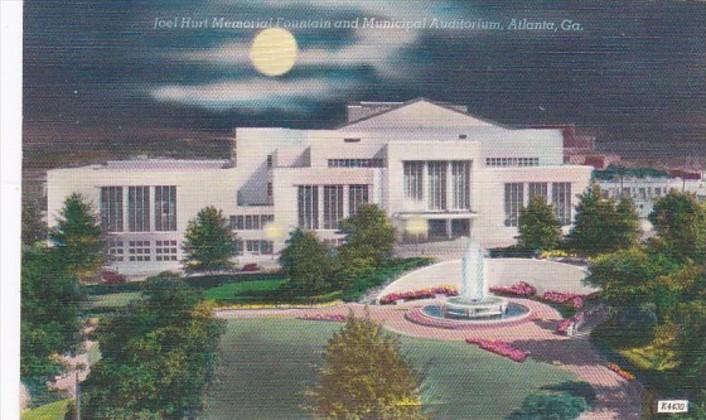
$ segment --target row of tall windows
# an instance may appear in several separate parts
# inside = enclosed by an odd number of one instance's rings
[[[504,186],[504,192],[505,226],[518,226],[519,214],[525,203],[525,183],[506,183]],[[551,194],[551,202],[557,220],[563,225],[569,225],[571,222],[571,183],[565,182],[559,183],[552,183]],[[538,196],[548,201],[548,183],[528,183],[528,201]]]
[[[449,206],[453,209],[470,209],[470,179],[471,161],[404,161],[403,166],[403,179],[405,198],[414,201],[424,201],[424,184],[425,168],[426,166],[427,206],[430,210],[446,210]],[[451,177],[451,202],[447,203],[447,172]]]
[[[127,231],[132,232],[147,232],[151,230],[150,186],[128,186],[127,191]],[[102,226],[109,232],[124,232],[124,186],[103,186],[100,193],[100,210]],[[154,227],[156,231],[176,231],[177,203],[176,186],[154,186]]]
[[[298,210],[298,226],[305,229],[319,229],[319,185],[299,185],[298,190],[297,204]],[[323,229],[338,229],[340,221],[346,217],[344,213],[344,200],[346,199],[344,191],[344,185],[323,185]],[[348,211],[349,215],[354,215],[360,206],[369,202],[369,186],[360,184],[358,185],[349,185],[347,198],[349,207]]]

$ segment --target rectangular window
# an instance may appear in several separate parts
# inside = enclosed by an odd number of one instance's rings
[[[134,262],[145,262],[151,260],[151,241],[129,241],[129,246],[128,251],[129,261]]]
[[[241,255],[243,254],[244,246],[244,241],[240,239],[236,239],[234,243],[235,247],[235,255]]]
[[[135,186],[133,187],[129,187],[128,194],[128,225],[130,232],[145,232],[150,231],[150,217],[149,192],[150,188],[147,186]]]
[[[469,183],[470,165],[470,161],[453,161],[451,169],[452,174],[453,202],[453,209],[470,209],[470,188]]]
[[[101,187],[101,208],[100,210],[102,226],[109,232],[123,232],[123,187],[118,187],[112,186],[110,187]]]
[[[177,261],[177,240],[157,240],[155,243],[155,261]]]
[[[351,216],[356,214],[360,206],[369,203],[369,185],[349,185],[349,213]]]
[[[405,161],[403,164],[405,198],[417,201],[423,200],[423,178],[424,162],[420,161]]]
[[[267,155],[267,168],[272,168],[273,164],[273,157],[270,153],[270,155]]]
[[[524,200],[524,183],[505,183],[505,226],[518,226],[518,222],[520,210],[523,206]]]
[[[362,140],[359,138],[344,138],[344,142],[347,143],[358,143]]]
[[[318,217],[319,215],[318,204],[318,185],[303,185],[298,187],[298,226],[305,229],[319,229]]]
[[[339,221],[344,218],[343,211],[343,185],[326,185],[324,188],[324,229],[337,229]]]
[[[155,229],[158,231],[176,231],[176,186],[155,186]]]
[[[541,197],[546,203],[548,196],[548,187],[547,183],[529,183],[529,199],[530,201],[537,197]]]
[[[251,254],[256,255],[269,255],[273,254],[273,241],[259,240],[246,240],[245,243],[246,251]]]
[[[124,261],[124,242],[121,240],[109,240],[108,245],[108,252],[110,261],[116,262],[120,262]]]
[[[267,196],[270,198],[272,198],[273,194],[273,185],[270,181],[268,184],[267,182]]]
[[[384,167],[384,159],[328,159],[328,167],[333,168],[341,167],[352,168],[377,168]]]
[[[429,209],[434,210],[445,210],[447,205],[446,200],[446,176],[447,162],[441,161],[429,161],[427,164],[427,173],[429,178],[428,183],[429,194],[428,205]]]
[[[562,226],[571,224],[571,183],[552,183],[552,202],[556,216]]]
[[[244,230],[244,216],[242,215],[233,215],[235,216],[230,216],[230,219],[231,229],[236,230]]]
[[[516,157],[504,158],[490,157],[486,159],[486,166],[493,167],[516,167],[539,166],[539,157]]]

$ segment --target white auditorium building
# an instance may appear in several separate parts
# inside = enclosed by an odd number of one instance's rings
[[[562,128],[509,128],[467,114],[466,107],[435,102],[422,98],[404,102],[364,102],[348,105],[348,121],[335,129],[236,128],[231,160],[192,160],[140,159],[49,170],[47,178],[49,224],[53,224],[65,198],[76,191],[92,201],[110,238],[111,267],[131,277],[180,268],[180,245],[189,220],[203,207],[214,206],[222,210],[237,234],[241,254],[236,258],[239,264],[272,259],[283,246],[286,235],[274,236],[268,233],[302,228],[314,230],[320,238],[333,245],[339,241],[338,222],[354,213],[363,202],[375,203],[385,210],[401,234],[409,224],[425,225],[427,240],[443,240],[472,234],[486,247],[514,244],[519,210],[534,196],[543,196],[553,205],[558,218],[568,228],[578,195],[590,184],[591,166],[564,165]]]

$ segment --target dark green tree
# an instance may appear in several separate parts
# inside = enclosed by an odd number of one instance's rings
[[[682,260],[689,258],[702,263],[706,257],[706,208],[696,200],[693,194],[678,192],[673,190],[658,201],[655,205],[649,219],[654,226],[658,234],[657,243],[661,250],[675,259]]]
[[[561,232],[560,223],[555,216],[552,207],[541,197],[535,197],[529,202],[528,206],[522,209],[519,216],[518,225],[519,236],[517,238],[519,247],[528,250],[537,250],[542,251],[556,249],[560,243],[561,237]]]
[[[636,246],[640,231],[639,220],[635,208],[634,203],[630,197],[624,196],[618,202],[616,208],[616,216],[612,228],[612,239],[615,245],[614,250],[627,249]]]
[[[25,249],[22,259],[21,276],[21,374],[25,382],[37,385],[45,384],[46,377],[61,371],[61,366],[52,360],[52,355],[65,353],[73,350],[78,340],[80,291],[77,279],[67,266],[63,257],[55,249],[40,248],[38,249]]]
[[[186,273],[204,273],[231,270],[234,266],[232,259],[236,251],[235,244],[236,237],[229,224],[223,216],[222,211],[212,207],[206,207],[199,211],[196,217],[189,221],[182,246],[184,253],[182,264]]]
[[[585,191],[580,197],[580,201],[576,208],[575,222],[567,238],[567,248],[585,256],[593,256],[627,248],[635,243],[638,233],[638,221],[630,200],[622,200],[617,205],[613,199],[601,197],[599,186],[594,184]]]
[[[352,419],[418,419],[425,418],[422,412],[418,389],[420,384],[418,376],[409,363],[400,356],[399,343],[392,337],[383,333],[380,326],[365,318],[355,318],[351,313],[344,327],[329,340],[324,353],[324,363],[320,370],[318,384],[310,390],[309,395],[314,415],[323,418]]]
[[[356,214],[340,222],[340,229],[346,235],[345,240],[345,244],[341,246],[340,252],[347,253],[355,258],[371,258],[375,265],[377,266],[390,257],[392,253],[395,241],[395,231],[384,211],[374,204],[367,204],[358,208]]]
[[[42,220],[42,216],[39,208],[37,204],[33,202],[23,204],[22,211],[22,243],[26,246],[31,246],[39,242],[47,240],[48,231],[46,223]]]
[[[123,312],[106,321],[97,331],[103,358],[93,366],[90,375],[82,385],[82,412],[86,418],[132,419],[137,418],[196,418],[202,406],[204,388],[212,378],[217,356],[217,345],[223,330],[223,323],[213,318],[211,305],[201,302],[199,293],[172,274],[165,273],[147,281],[143,290],[146,299],[134,302]]]
[[[65,200],[63,208],[59,212],[57,223],[50,231],[49,237],[59,255],[63,258],[68,267],[81,279],[93,277],[102,265],[105,259],[105,239],[100,225],[92,206],[82,195],[74,193]]]
[[[314,232],[297,229],[291,233],[289,238],[286,242],[286,246],[281,252],[279,260],[282,268],[287,275],[288,279],[286,286],[290,292],[301,295],[315,294],[331,288],[333,284],[333,277],[331,259],[324,244],[318,240]]]

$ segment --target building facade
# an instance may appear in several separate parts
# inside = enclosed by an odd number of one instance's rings
[[[234,131],[232,158],[226,161],[194,161],[151,159],[110,162],[78,168],[55,169],[48,172],[48,213],[52,225],[65,198],[75,191],[92,200],[110,237],[111,266],[122,273],[133,277],[180,267],[182,237],[189,221],[203,207],[214,206],[224,211],[238,237],[240,263],[273,260],[284,244],[288,232],[298,227],[315,231],[321,239],[334,246],[342,240],[337,224],[367,202],[383,207],[397,229],[402,241],[423,236],[425,240],[443,240],[472,234],[486,247],[510,245],[515,241],[519,211],[533,196],[542,196],[553,205],[558,218],[566,229],[570,225],[577,197],[590,183],[591,167],[564,164],[562,129],[520,129],[504,127],[469,115],[463,107],[418,99],[402,103],[364,102],[348,106],[348,121],[337,129],[307,130],[280,128],[239,128]],[[424,227],[407,236],[412,222]]]

